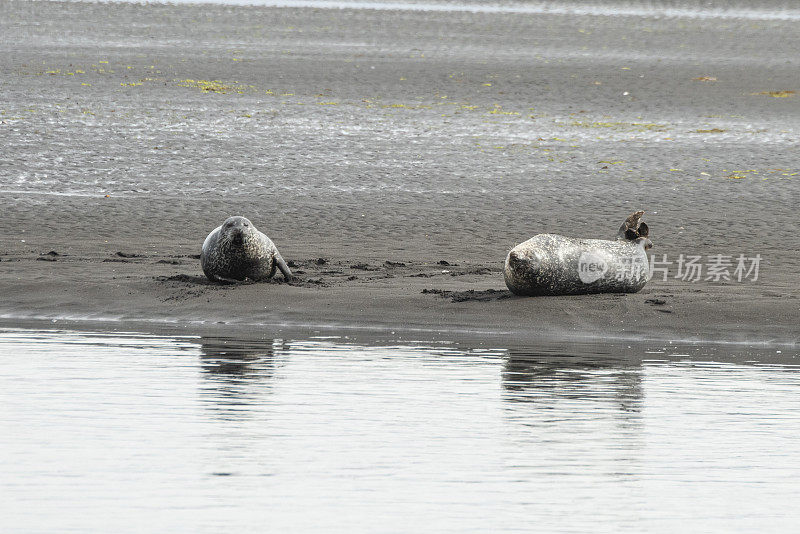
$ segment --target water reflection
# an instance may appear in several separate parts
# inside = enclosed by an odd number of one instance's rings
[[[284,341],[278,340],[244,341],[231,338],[219,337],[202,337],[201,342],[201,366],[202,372],[213,375],[215,379],[225,382],[238,382],[244,380],[264,379],[272,376],[276,367],[275,356],[276,352],[285,349]]]
[[[259,402],[259,398],[270,392],[276,369],[281,365],[277,362],[285,349],[283,341],[270,339],[257,341],[220,337],[205,337],[201,338],[200,366],[201,376],[205,379],[201,387],[201,398],[208,407],[224,419],[240,418],[248,411],[250,406]]]
[[[624,413],[639,413],[642,408],[644,393],[642,384],[643,374],[641,360],[610,354],[578,355],[559,352],[541,352],[510,350],[502,371],[502,384],[504,391],[504,400],[510,403],[535,403],[543,407],[552,407],[561,402],[568,402],[578,405],[600,403]]]

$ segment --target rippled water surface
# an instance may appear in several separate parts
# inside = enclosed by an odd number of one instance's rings
[[[455,344],[356,344],[345,338],[278,339],[255,342],[224,338],[184,337],[0,329],[0,483],[3,532],[490,532],[685,532],[789,532],[797,525],[800,469],[800,374],[792,350],[731,351],[726,348],[551,345],[528,349],[471,349]]]

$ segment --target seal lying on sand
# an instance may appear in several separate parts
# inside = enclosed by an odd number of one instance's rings
[[[201,266],[206,276],[212,281],[231,282],[249,279],[256,281],[269,279],[275,274],[277,266],[287,280],[292,279],[292,274],[288,266],[271,240],[261,232],[245,217],[235,216],[229,218],[207,236],[203,244],[201,254]]]
[[[504,272],[505,281],[508,288],[517,295],[567,295],[609,292],[638,292],[650,278],[649,264],[646,251],[653,246],[648,238],[649,228],[640,220],[645,211],[637,211],[628,217],[619,230],[616,240],[582,239],[550,234],[540,234],[513,248],[506,258]]]

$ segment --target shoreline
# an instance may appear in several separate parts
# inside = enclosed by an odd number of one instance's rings
[[[352,342],[372,344],[406,344],[449,343],[473,347],[506,347],[536,349],[543,346],[591,345],[597,347],[612,347],[626,344],[636,346],[688,347],[742,350],[800,349],[800,341],[774,338],[768,339],[730,340],[718,338],[680,338],[669,336],[616,336],[604,334],[591,335],[576,333],[561,335],[554,333],[536,333],[526,337],[517,335],[513,332],[467,329],[460,330],[454,329],[412,328],[405,325],[370,325],[262,323],[220,323],[208,324],[200,320],[182,322],[178,319],[167,320],[88,318],[65,317],[57,319],[46,316],[0,316],[0,328],[35,330],[69,330],[79,332],[137,333],[146,335],[183,336],[195,337],[216,336],[240,340],[283,338],[304,339],[326,334]]]
[[[756,283],[715,284],[650,281],[640,293],[545,297],[516,297],[506,289],[498,265],[462,264],[444,269],[439,264],[334,260],[293,260],[298,280],[288,284],[279,276],[269,282],[219,285],[205,279],[195,258],[169,254],[127,254],[101,258],[27,255],[3,259],[0,286],[6,299],[0,306],[0,321],[9,324],[31,322],[40,324],[97,325],[114,328],[140,327],[147,331],[169,330],[266,335],[288,332],[305,335],[315,331],[372,336],[393,335],[432,340],[478,340],[528,344],[540,342],[673,342],[694,344],[796,348],[799,342],[794,318],[800,308],[800,298],[782,298],[777,288]],[[757,308],[751,307],[754,300],[761,301]]]

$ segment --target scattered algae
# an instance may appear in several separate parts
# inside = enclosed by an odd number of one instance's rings
[[[668,130],[668,125],[664,124],[639,122],[625,122],[621,121],[615,122],[591,121],[583,121],[577,120],[571,122],[569,125],[565,123],[556,122],[556,125],[563,126],[571,126],[585,128],[611,129],[625,131],[631,131],[644,132],[648,131],[663,132]]]
[[[494,108],[490,111],[489,110],[489,114],[498,115],[520,115],[520,113],[519,112],[509,111],[505,111],[503,110],[501,105],[497,104],[494,104]]]
[[[793,96],[796,92],[792,90],[782,90],[780,91],[767,91],[751,93],[751,95],[762,95],[769,96],[777,98],[787,98]]]
[[[185,79],[179,81],[177,86],[195,88],[204,92],[208,92],[224,94],[231,93],[243,94],[248,90],[255,90],[255,86],[241,84],[235,81],[231,82],[225,82],[218,80],[203,80]]]

